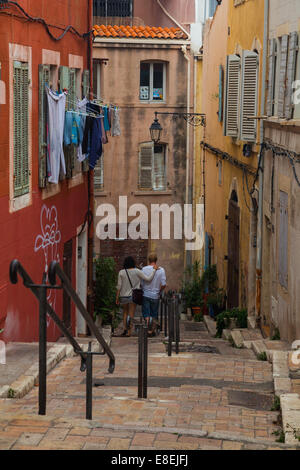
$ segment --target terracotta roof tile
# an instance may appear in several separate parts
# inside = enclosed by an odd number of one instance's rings
[[[132,38],[140,38],[177,39],[187,39],[187,35],[179,28],[164,28],[160,27],[140,26],[124,26],[126,25],[117,26],[107,25],[109,26],[101,25],[94,25],[94,36],[104,37],[125,38],[123,37]]]

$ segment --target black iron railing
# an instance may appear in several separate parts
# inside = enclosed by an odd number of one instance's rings
[[[31,290],[39,302],[39,415],[46,415],[46,385],[47,363],[47,313],[73,347],[75,353],[81,355],[81,371],[86,371],[86,419],[92,419],[92,388],[93,384],[92,375],[92,361],[93,355],[103,355],[107,354],[109,358],[109,373],[113,373],[115,368],[115,359],[114,355],[82,303],[79,297],[73,289],[70,281],[57,262],[51,262],[48,275],[49,283],[47,285],[47,277],[45,272],[41,284],[35,284],[21,264],[18,260],[13,260],[10,265],[10,280],[12,284],[17,284],[18,280],[18,273],[22,278],[25,287]],[[89,328],[103,349],[103,352],[98,353],[91,351],[91,343],[87,351],[83,351],[69,330],[58,316],[47,300],[47,291],[53,289],[61,289],[65,291],[73,301],[89,327]],[[55,284],[57,276],[61,281],[60,285]]]
[[[132,17],[132,0],[93,0],[93,17]]]

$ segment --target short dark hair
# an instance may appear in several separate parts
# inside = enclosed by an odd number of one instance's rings
[[[135,261],[133,257],[129,256],[130,257],[126,257],[124,261],[124,269],[128,269],[135,268]]]
[[[148,258],[149,262],[152,263],[156,263],[158,258],[156,253],[151,253]]]

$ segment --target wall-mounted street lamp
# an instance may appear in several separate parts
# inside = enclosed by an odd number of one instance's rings
[[[206,125],[206,115],[198,113],[187,113],[155,112],[155,119],[150,127],[150,131],[151,139],[156,145],[160,140],[161,134],[163,129],[158,119],[158,115],[171,115],[173,120],[175,121],[178,119],[183,119],[189,124],[194,127],[202,126],[205,127]]]

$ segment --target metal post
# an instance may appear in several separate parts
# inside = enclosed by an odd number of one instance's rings
[[[174,306],[175,324],[175,332],[176,350],[176,354],[179,354],[179,350],[180,334],[179,312],[179,301],[177,297],[175,299]]]
[[[165,322],[164,326],[165,332],[165,337],[169,336],[168,335],[168,324],[167,326],[168,318],[168,300],[166,297],[164,300],[164,318]]]
[[[138,398],[143,398],[143,327],[142,325],[138,325]]]
[[[47,323],[46,319],[47,307],[47,287],[40,287],[39,290],[39,415],[46,415],[46,385],[47,363]]]
[[[161,297],[160,301],[159,305],[160,305],[160,331],[162,331],[163,327],[163,300]]]
[[[172,342],[173,338],[172,329],[172,299],[168,300],[168,356],[171,356],[172,354]]]
[[[86,419],[91,421],[92,417],[92,379],[92,364],[93,358],[91,350],[91,346],[92,344],[93,343],[89,342],[88,351],[86,359]]]
[[[148,328],[144,325],[143,332],[143,399],[147,398],[147,379],[148,359]]]

